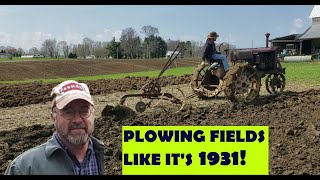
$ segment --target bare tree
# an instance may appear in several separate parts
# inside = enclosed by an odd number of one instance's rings
[[[120,40],[120,47],[121,47],[126,58],[134,58],[138,56],[139,56],[140,51],[140,46],[141,42],[140,38],[137,34],[135,30],[132,28],[127,28],[123,30],[122,31],[122,32]]]
[[[147,26],[143,26],[142,29],[142,33],[145,34],[146,37],[149,37],[153,35],[154,36],[158,34],[159,34],[158,28],[148,25]]]
[[[183,57],[193,57],[192,45],[191,41],[186,41],[184,45]]]
[[[9,46],[5,49],[6,53],[13,55],[11,56],[16,56],[17,52],[17,49],[13,47]]]
[[[78,44],[77,49],[77,53],[76,54],[80,57],[84,58],[88,55],[89,55],[87,51],[88,50],[87,47],[86,48],[84,44]]]
[[[24,51],[22,48],[18,48],[17,52],[18,54],[18,56],[20,56],[26,53]]]
[[[93,54],[94,46],[94,41],[87,37],[86,36],[83,40],[84,50],[85,57],[86,56]]]
[[[169,51],[171,51],[175,49],[180,42],[179,40],[174,40],[168,39],[167,42],[167,46]]]
[[[196,57],[201,57],[204,50],[203,47],[203,42],[201,41],[191,41],[192,53],[193,55],[191,56]]]
[[[107,52],[106,48],[100,47],[96,48],[95,49],[93,55],[95,55],[96,58],[105,58],[107,53]]]
[[[29,54],[38,54],[41,52],[35,47],[33,47],[29,49]]]
[[[71,47],[71,51],[73,54],[77,54],[78,52],[77,45],[73,44],[70,44],[69,47]]]
[[[56,39],[46,39],[42,44],[42,49],[43,53],[44,53],[52,58],[56,55],[57,49],[56,43],[57,45]]]
[[[61,52],[65,58],[67,58],[69,53],[69,46],[68,46],[66,41],[60,41],[58,44],[58,49],[57,47],[59,54],[59,56]]]

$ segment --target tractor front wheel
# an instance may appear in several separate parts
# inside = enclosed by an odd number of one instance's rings
[[[285,77],[282,73],[278,73],[276,74],[269,74],[266,78],[265,85],[266,83],[266,90],[271,94],[275,94],[283,92],[283,91],[285,87]]]

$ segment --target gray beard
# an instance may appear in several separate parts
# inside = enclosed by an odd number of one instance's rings
[[[93,130],[92,128],[92,132],[87,132],[84,134],[73,136],[69,134],[66,134],[60,131],[59,128],[56,128],[57,131],[61,138],[65,139],[67,142],[75,146],[80,146],[85,144],[89,139],[93,131]]]
[[[78,136],[75,137],[68,134],[66,138],[66,139],[69,143],[74,145],[76,146],[80,146],[85,144],[89,139],[89,135],[87,134],[85,134]]]
[[[89,139],[94,130],[94,122],[92,125],[92,129],[89,133],[88,130],[89,129],[87,129],[85,134],[77,135],[78,136],[73,136],[68,133],[64,134],[66,133],[61,132],[57,126],[57,124],[54,124],[55,127],[60,136],[64,139],[69,143],[75,146],[80,146],[85,144]],[[84,126],[85,125],[80,125],[78,126],[72,125],[71,128],[80,128]]]

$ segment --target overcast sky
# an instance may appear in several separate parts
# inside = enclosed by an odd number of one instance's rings
[[[55,38],[58,41],[64,40],[68,43],[78,44],[86,37],[96,41],[109,41],[114,37],[119,40],[122,30],[131,27],[143,38],[141,31],[142,27],[149,25],[158,28],[160,36],[165,40],[169,39],[176,40],[191,40],[204,42],[209,31],[216,31],[219,35],[217,42],[227,42],[237,46],[237,48],[256,47],[261,47],[265,46],[265,33],[270,32],[270,39],[291,34],[302,33],[311,25],[311,20],[309,17],[314,5],[97,5],[29,5],[25,6],[11,5],[0,5],[0,46],[12,46],[16,48],[22,48],[26,51],[33,47],[40,48],[42,43],[45,39],[51,39]]]

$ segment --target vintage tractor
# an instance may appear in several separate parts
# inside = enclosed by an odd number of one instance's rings
[[[227,56],[232,65],[227,73],[225,72],[222,64],[220,63],[214,68],[209,70],[208,68],[210,64],[206,62],[202,62],[195,70],[191,78],[191,87],[195,95],[201,98],[207,98],[216,97],[219,93],[223,91],[226,97],[233,102],[250,102],[256,99],[259,95],[261,84],[261,78],[266,77],[265,83],[266,89],[270,94],[274,94],[282,92],[285,87],[285,68],[281,67],[280,60],[277,56],[277,48],[273,47],[268,47],[268,39],[270,34],[266,33],[266,47],[260,48],[232,49],[227,48],[223,42],[219,47],[219,51]]]

